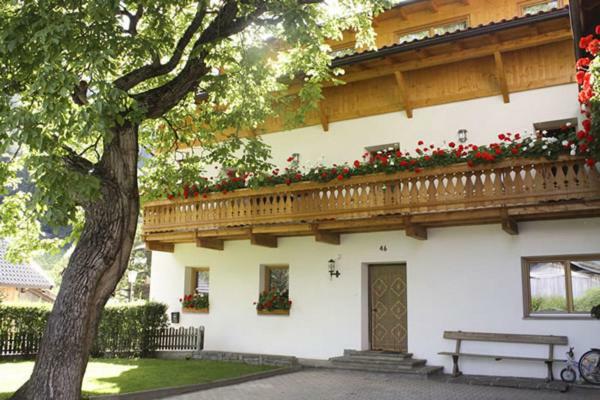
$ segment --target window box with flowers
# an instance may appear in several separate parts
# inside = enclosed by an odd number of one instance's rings
[[[265,291],[260,294],[258,302],[255,303],[258,315],[289,315],[292,302],[289,298],[289,291],[280,291],[276,289],[273,289],[269,291]]]
[[[200,293],[198,294],[190,294],[186,295],[182,298],[179,299],[182,304],[182,311],[190,313],[209,313],[209,298],[208,294],[204,293]]]

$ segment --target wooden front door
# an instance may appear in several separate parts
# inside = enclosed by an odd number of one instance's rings
[[[407,301],[406,278],[406,265],[400,264],[398,265],[370,265],[369,270],[369,296],[370,318],[370,334],[372,350],[379,350],[401,352],[407,352]]]

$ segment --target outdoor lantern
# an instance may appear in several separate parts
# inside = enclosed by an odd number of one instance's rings
[[[330,276],[330,278],[334,276],[336,277],[336,278],[340,276],[340,272],[336,269],[336,264],[335,260],[331,259],[328,262],[328,268]]]
[[[458,141],[461,143],[463,143],[467,141],[467,130],[465,129],[459,129],[457,134],[458,136]]]
[[[178,312],[171,312],[171,323],[175,324],[179,324],[180,320],[180,313]]]

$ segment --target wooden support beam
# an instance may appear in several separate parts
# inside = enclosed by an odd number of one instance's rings
[[[430,0],[428,3],[428,8],[432,13],[436,13],[439,12],[439,6],[436,1],[437,0]]]
[[[413,117],[413,110],[409,99],[407,87],[405,80],[404,75],[401,71],[397,71],[393,74],[395,74],[396,81],[399,93],[400,101],[405,111],[407,116],[409,119]]]
[[[317,231],[319,230],[315,231],[315,238],[316,242],[327,243],[327,244],[338,245],[340,244],[340,233],[330,232]]]
[[[324,133],[329,131],[329,116],[327,110],[323,101],[322,101],[320,102],[319,103],[319,113],[321,125],[323,129]]]
[[[216,250],[224,250],[224,240],[215,238],[208,238],[198,237],[196,240],[196,246],[200,248],[204,248]]]
[[[424,226],[420,225],[416,225],[409,222],[405,225],[405,231],[407,236],[418,240],[427,240],[427,230]]]
[[[174,243],[152,242],[145,242],[145,246],[147,250],[165,252],[174,253]]]
[[[272,236],[255,234],[251,234],[250,238],[252,246],[253,245],[254,245],[272,248],[277,248],[278,246],[278,240],[276,236]]]
[[[510,97],[507,82],[503,60],[501,52],[497,51],[494,54],[495,63],[496,71],[496,79],[497,79],[500,91],[501,91],[504,103],[510,103]]]
[[[407,20],[408,19],[406,11],[404,8],[400,8],[398,9],[398,13],[399,17],[403,20]]]
[[[518,235],[519,231],[518,230],[518,224],[516,220],[508,215],[508,211],[504,208],[501,212],[501,221],[502,229],[507,233],[511,235]]]

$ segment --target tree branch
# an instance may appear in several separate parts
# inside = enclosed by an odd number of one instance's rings
[[[207,4],[206,0],[198,3],[196,12],[192,20],[179,40],[171,57],[165,64],[160,64],[159,60],[150,64],[145,65],[137,69],[130,72],[114,81],[115,86],[122,90],[127,91],[140,83],[152,78],[167,74],[177,67],[184,53],[186,48],[195,34],[199,29],[206,14]]]
[[[120,14],[127,16],[129,20],[129,27],[124,31],[132,36],[135,36],[137,33],[137,25],[143,14],[144,10],[142,5],[139,5],[135,15],[124,8],[120,10]]]
[[[195,57],[190,57],[178,75],[164,85],[133,96],[140,104],[146,108],[146,117],[151,118],[159,117],[176,105],[179,101],[189,93],[195,91],[201,78],[210,71],[203,60],[211,49],[203,48],[205,44],[213,43],[242,31],[266,11],[266,5],[263,1],[257,5],[254,11],[242,17],[237,18],[238,8],[237,1],[228,0],[219,13],[202,33],[191,49]]]

